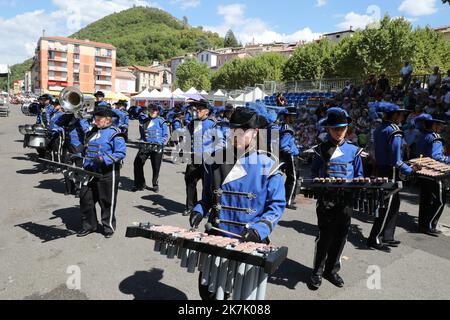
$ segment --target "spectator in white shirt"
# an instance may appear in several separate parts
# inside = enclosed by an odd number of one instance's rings
[[[440,71],[438,66],[436,66],[435,68],[434,66],[433,74],[430,75],[428,79],[428,87],[429,95],[432,95],[435,89],[441,85],[441,78]]]
[[[409,62],[405,62],[404,66],[401,70],[400,72],[402,79],[402,85],[404,90],[407,90],[410,84],[412,76],[413,70],[413,69],[410,63]]]

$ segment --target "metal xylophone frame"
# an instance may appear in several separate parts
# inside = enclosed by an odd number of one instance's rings
[[[208,287],[208,291],[216,294],[216,300],[224,300],[227,293],[232,294],[233,300],[264,300],[267,286],[268,275],[274,273],[287,256],[288,248],[282,247],[265,254],[251,253],[236,251],[227,247],[220,247],[207,243],[202,243],[195,239],[187,239],[163,233],[159,231],[150,230],[148,228],[161,226],[150,224],[142,224],[138,226],[127,227],[126,237],[132,238],[139,237],[155,240],[154,250],[172,259],[178,257],[181,261],[180,266],[186,268],[189,273],[194,273],[196,268],[202,272],[201,284]],[[203,235],[211,237],[227,239],[227,238],[198,233],[198,236]],[[230,243],[237,240],[229,238]]]
[[[352,205],[353,209],[358,211],[362,211],[370,215],[378,216],[377,208],[386,208],[386,203],[391,196],[401,191],[403,186],[401,181],[394,182],[383,180],[368,180],[368,178],[361,180],[347,181],[344,179],[336,179],[329,178],[325,179],[298,179],[298,193],[303,195],[308,198],[312,198],[325,201],[334,202],[338,201],[339,204],[348,205]],[[324,190],[336,190],[330,193],[324,192]]]

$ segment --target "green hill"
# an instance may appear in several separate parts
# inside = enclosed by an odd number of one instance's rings
[[[117,66],[123,66],[132,64],[149,65],[155,60],[160,61],[189,52],[194,52],[206,48],[223,47],[224,40],[216,33],[202,31],[201,27],[194,28],[189,26],[186,21],[181,21],[166,12],[159,9],[146,7],[136,7],[107,16],[85,27],[69,37],[79,39],[88,39],[92,41],[111,43],[117,48]]]
[[[69,37],[79,39],[88,39],[92,41],[110,43],[117,48],[117,66],[124,66],[133,64],[142,65],[149,65],[155,60],[161,61],[190,52],[195,52],[206,48],[223,47],[224,41],[217,33],[208,32],[199,27],[190,27],[185,19],[181,21],[163,10],[147,7],[133,7],[133,8],[109,15],[85,27]],[[31,58],[23,63],[12,66],[11,84],[14,80],[23,79],[25,71],[31,67]],[[0,90],[6,90],[6,80],[0,77]]]

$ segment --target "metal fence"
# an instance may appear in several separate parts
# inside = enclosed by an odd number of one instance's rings
[[[301,80],[281,82],[277,81],[266,81],[262,84],[255,84],[255,87],[261,88],[266,94],[271,95],[278,92],[302,92],[306,91],[325,92],[337,92],[343,90],[347,81],[354,85],[363,85],[367,78],[352,78],[326,78],[318,80]],[[417,81],[421,81],[421,88],[427,88],[428,81],[431,74],[413,74],[411,80],[411,85]],[[398,75],[387,75],[391,87],[401,84],[402,78]],[[447,75],[441,74],[442,79]]]

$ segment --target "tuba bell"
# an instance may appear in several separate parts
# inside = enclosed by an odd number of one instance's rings
[[[66,113],[76,114],[80,112],[82,110],[84,103],[84,97],[81,91],[76,87],[71,86],[73,87],[67,87],[62,90],[59,96],[59,101],[62,107]]]

